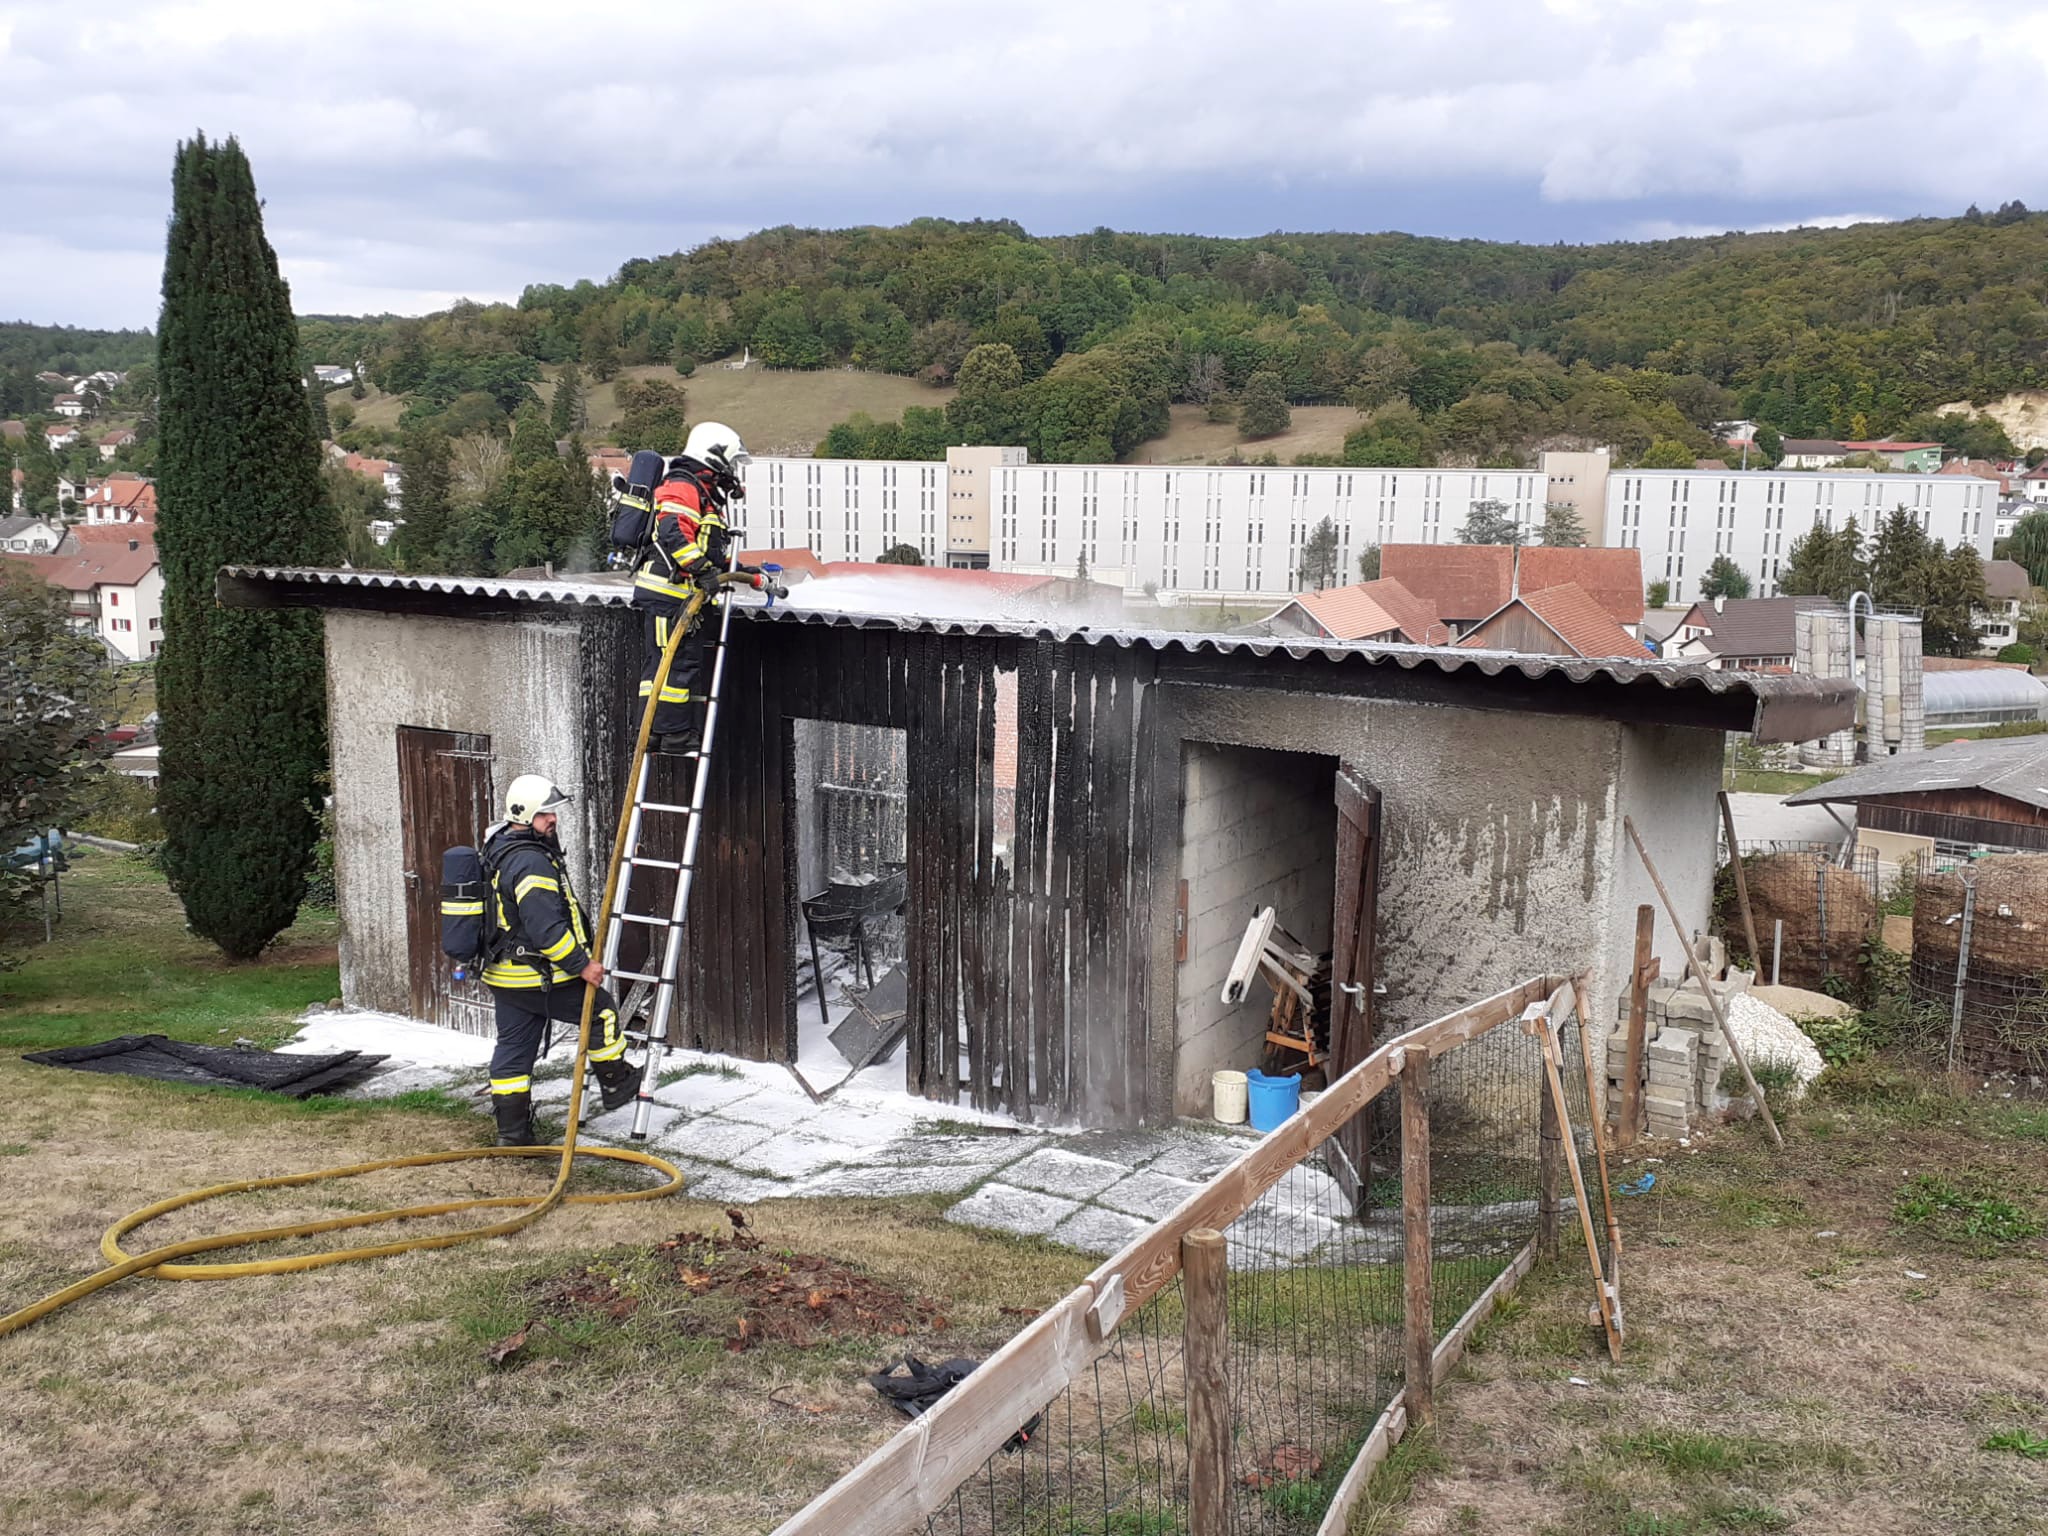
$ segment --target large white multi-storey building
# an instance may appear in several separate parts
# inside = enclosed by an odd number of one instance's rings
[[[1905,473],[1611,470],[1598,453],[1548,453],[1537,470],[1077,465],[1029,465],[1017,449],[962,448],[944,463],[763,458],[747,466],[746,537],[752,546],[808,547],[824,560],[873,560],[899,543],[915,546],[928,563],[1046,574],[1072,574],[1084,559],[1093,578],[1188,601],[1276,601],[1297,590],[1305,542],[1325,517],[1337,530],[1340,579],[1356,579],[1358,555],[1374,544],[1455,542],[1474,502],[1497,501],[1526,527],[1540,525],[1547,503],[1569,501],[1578,509],[1589,542],[1641,549],[1645,580],[1667,580],[1672,603],[1689,603],[1715,554],[1726,554],[1750,575],[1760,597],[1774,595],[1787,548],[1813,525],[1838,527],[1852,517],[1866,530],[1897,506],[1915,512],[1930,536],[1990,553],[1996,514],[1995,483],[1968,477]]]

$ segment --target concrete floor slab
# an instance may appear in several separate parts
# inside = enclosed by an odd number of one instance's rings
[[[743,1155],[772,1137],[775,1133],[768,1127],[711,1116],[700,1116],[678,1132],[687,1144],[683,1149],[694,1159],[701,1162],[733,1164]]]
[[[1074,1153],[1056,1145],[1043,1148],[1008,1166],[1002,1175],[1005,1183],[1078,1199],[1090,1198],[1126,1178],[1131,1171],[1129,1165]]]
[[[1085,1205],[1054,1228],[1051,1234],[1051,1240],[1090,1254],[1108,1255],[1117,1252],[1146,1230],[1149,1222],[1097,1206]]]
[[[773,1135],[727,1160],[741,1171],[788,1180],[801,1179],[839,1165],[853,1163],[861,1158],[859,1151],[845,1144],[811,1136],[799,1129]]]
[[[1213,1178],[1255,1144],[1253,1139],[1223,1134],[1213,1135],[1179,1132],[1166,1134],[1157,1153],[1142,1163],[1146,1170],[1172,1178],[1199,1183]]]
[[[803,1133],[864,1148],[872,1148],[911,1136],[914,1122],[911,1117],[882,1110],[830,1103],[801,1124]]]
[[[726,1106],[762,1092],[760,1085],[745,1078],[726,1078],[714,1072],[696,1073],[656,1087],[652,1096],[659,1102],[695,1112],[716,1112]]]
[[[1096,1196],[1097,1203],[1116,1211],[1150,1220],[1158,1220],[1169,1214],[1204,1186],[1146,1169],[1133,1174]]]
[[[785,1182],[747,1174],[722,1165],[700,1162],[678,1156],[670,1156],[685,1176],[684,1197],[726,1204],[752,1204],[764,1199],[785,1197],[793,1193],[793,1186]]]
[[[720,1107],[718,1112],[722,1118],[765,1126],[777,1130],[794,1128],[816,1117],[821,1109],[792,1083],[786,1084],[786,1090],[770,1087]]]
[[[989,1183],[947,1211],[948,1221],[1030,1236],[1047,1237],[1063,1221],[1081,1208],[1078,1201],[998,1183]]]

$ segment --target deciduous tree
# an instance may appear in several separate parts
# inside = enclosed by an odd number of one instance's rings
[[[1582,521],[1575,506],[1567,502],[1546,503],[1540,541],[1547,547],[1584,547],[1587,541]]]
[[[1291,413],[1280,376],[1271,370],[1261,370],[1249,378],[1238,398],[1238,424],[1241,437],[1251,439],[1267,437],[1286,431],[1291,424]]]
[[[1749,576],[1726,553],[1714,557],[1700,581],[1699,594],[1703,599],[1747,599],[1751,594],[1752,587]]]
[[[1334,583],[1339,575],[1338,540],[1337,529],[1330,518],[1324,517],[1310,533],[1303,544],[1299,579],[1303,589],[1322,589]]]
[[[1507,505],[1497,500],[1485,499],[1470,503],[1467,520],[1457,533],[1460,543],[1478,545],[1503,545],[1520,546],[1525,540],[1526,532]]]

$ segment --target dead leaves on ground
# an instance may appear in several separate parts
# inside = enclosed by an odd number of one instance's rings
[[[708,1307],[663,1308],[663,1325],[689,1336],[723,1332],[726,1350],[738,1353],[771,1341],[801,1349],[839,1338],[943,1331],[949,1324],[932,1301],[905,1293],[832,1257],[767,1248],[743,1211],[728,1209],[729,1234],[682,1233],[654,1246],[656,1283],[670,1281],[692,1300],[724,1300],[736,1305],[737,1315],[722,1323]],[[660,1305],[660,1293],[628,1290],[612,1270],[584,1267],[539,1281],[529,1287],[537,1316],[517,1331],[492,1343],[484,1354],[489,1365],[517,1367],[531,1336],[551,1318],[625,1323],[646,1301]]]

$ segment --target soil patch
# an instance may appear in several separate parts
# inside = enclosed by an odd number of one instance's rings
[[[742,1352],[769,1341],[804,1349],[835,1340],[941,1332],[949,1325],[938,1304],[880,1280],[835,1257],[769,1246],[741,1210],[727,1209],[728,1233],[682,1232],[653,1246],[650,1265],[634,1260],[582,1266],[527,1283],[531,1316],[521,1328],[489,1345],[485,1356],[494,1365],[517,1365],[536,1330],[568,1324],[622,1324],[651,1299],[661,1309],[663,1326],[684,1336],[722,1335],[729,1352]],[[714,1305],[691,1308],[687,1298],[705,1298]]]

